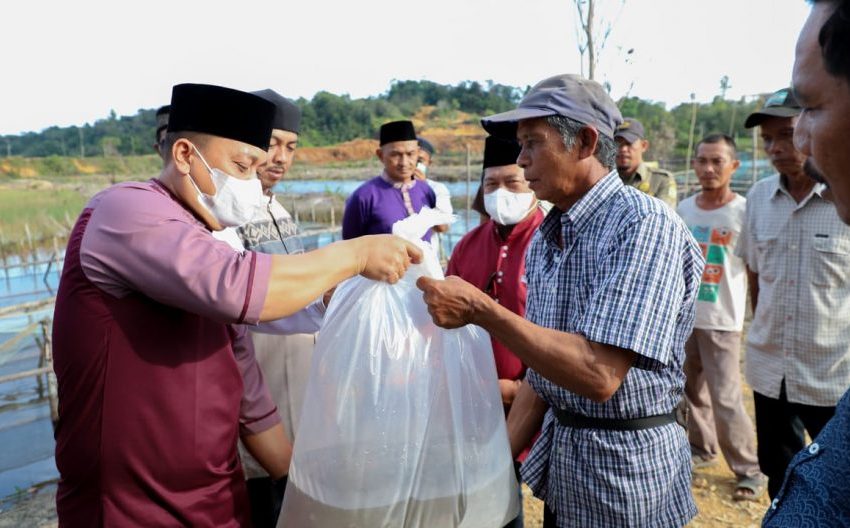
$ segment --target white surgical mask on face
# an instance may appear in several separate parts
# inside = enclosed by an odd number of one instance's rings
[[[198,200],[216,219],[224,227],[233,227],[242,225],[248,222],[256,216],[262,204],[262,189],[261,182],[256,178],[245,180],[233,177],[218,169],[211,168],[197,148],[192,146],[209,172],[216,190],[214,195],[209,195],[202,192],[193,178],[189,176],[190,180],[195,187],[198,194]]]
[[[416,169],[424,175],[427,175],[428,170],[428,166],[421,162],[417,162]]]
[[[534,200],[534,195],[532,192],[524,193],[514,193],[501,187],[490,193],[484,194],[484,207],[489,216],[497,223],[508,226],[517,224],[528,214]]]

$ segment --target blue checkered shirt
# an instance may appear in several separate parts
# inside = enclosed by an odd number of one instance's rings
[[[616,172],[609,173],[564,214],[555,207],[547,216],[529,247],[525,265],[528,284],[527,319],[538,325],[584,336],[588,340],[632,350],[638,355],[617,393],[601,404],[571,392],[545,379],[545,374],[529,369],[527,377],[534,390],[552,406],[590,417],[624,419],[671,413],[683,396],[684,344],[694,324],[695,302],[704,263],[700,249],[679,217],[664,203],[623,184]],[[690,449],[683,427],[675,424],[635,431],[575,429],[559,425],[551,410],[546,414],[541,434],[522,467],[523,479],[557,516],[558,526],[641,527],[684,526],[697,512],[691,493]]]

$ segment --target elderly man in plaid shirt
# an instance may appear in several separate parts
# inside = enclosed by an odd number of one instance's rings
[[[683,526],[697,513],[691,493],[690,449],[684,429],[675,423],[673,411],[682,398],[684,344],[693,326],[695,301],[704,264],[703,255],[684,224],[667,205],[623,184],[613,167],[616,148],[612,135],[622,118],[615,104],[598,84],[574,75],[561,75],[539,82],[523,99],[516,110],[483,119],[483,125],[493,135],[515,134],[523,148],[517,161],[538,198],[555,204],[533,239],[527,257],[527,320],[509,311],[476,288],[453,276],[441,281],[423,278],[418,282],[435,323],[444,327],[478,324],[513,351],[530,367],[507,421],[512,447],[528,442],[542,420],[542,432],[521,470],[523,478],[546,505],[544,526],[656,527]]]

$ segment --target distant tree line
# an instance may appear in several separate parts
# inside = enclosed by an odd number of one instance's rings
[[[649,101],[634,97],[620,99],[618,104],[623,115],[639,119],[646,129],[647,137],[650,141],[650,148],[647,158],[661,161],[663,166],[673,160],[680,160],[686,157],[693,107],[693,103],[682,103],[670,110],[666,110],[663,103]],[[711,103],[696,104],[696,124],[694,132],[694,144],[702,137],[711,133],[723,133],[732,136],[738,144],[740,153],[745,157],[752,144],[752,131],[744,128],[744,122],[747,116],[761,107],[764,101],[758,98],[747,100],[727,100],[718,95]]]
[[[514,107],[524,92],[519,89],[494,83],[463,82],[455,86],[444,85],[429,81],[396,81],[384,95],[353,100],[350,96],[319,92],[309,100],[302,98],[296,101],[303,111],[301,144],[307,146],[331,145],[357,138],[375,137],[381,124],[387,120],[409,118],[423,105],[437,106],[436,115],[457,110],[477,115],[503,111]],[[155,109],[140,109],[135,115],[118,117],[113,110],[108,117],[83,126],[51,127],[42,131],[16,135],[0,136],[0,158],[7,155],[27,157],[64,156],[78,157],[139,155],[152,153],[155,127]]]
[[[296,102],[303,110],[301,144],[307,146],[325,146],[359,138],[374,138],[380,125],[389,120],[413,117],[425,104],[436,108],[428,116],[428,120],[438,120],[459,110],[477,117],[510,109],[516,106],[526,89],[498,84],[491,81],[484,83],[469,81],[453,86],[427,81],[394,81],[386,93],[373,97],[353,99],[349,96],[320,92],[310,99],[300,98]],[[110,157],[151,154],[155,127],[155,109],[140,109],[135,115],[118,117],[113,110],[108,117],[83,126],[51,127],[42,131],[16,135],[0,136],[0,156],[43,157],[53,156],[84,157]],[[623,115],[638,118],[645,125],[651,144],[650,159],[668,160],[684,158],[687,147],[692,108],[692,103],[683,103],[668,111],[663,104],[634,97],[628,97],[618,101]],[[742,127],[745,117],[762,103],[757,100],[729,101],[718,95],[711,103],[697,105],[696,138],[711,132],[723,132],[742,139],[742,146],[747,147],[750,133]]]
[[[94,124],[65,127],[52,126],[39,132],[30,132],[25,134],[0,136],[0,157],[8,155],[30,157],[62,156],[77,157],[110,156],[151,153],[154,140],[155,122],[155,109],[140,109],[136,115],[118,117],[113,110],[106,119],[97,120]]]

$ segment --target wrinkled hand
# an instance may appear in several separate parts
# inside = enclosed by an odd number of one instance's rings
[[[473,322],[473,318],[483,303],[490,300],[488,296],[471,284],[455,276],[450,276],[443,280],[437,280],[426,277],[422,277],[417,280],[417,287],[424,292],[423,298],[428,307],[428,311],[436,325],[446,328],[457,328]]]
[[[383,281],[393,284],[399,281],[411,263],[419,263],[422,259],[422,253],[419,248],[399,237],[392,235],[369,235],[354,239],[358,245],[358,273],[366,278]]]

